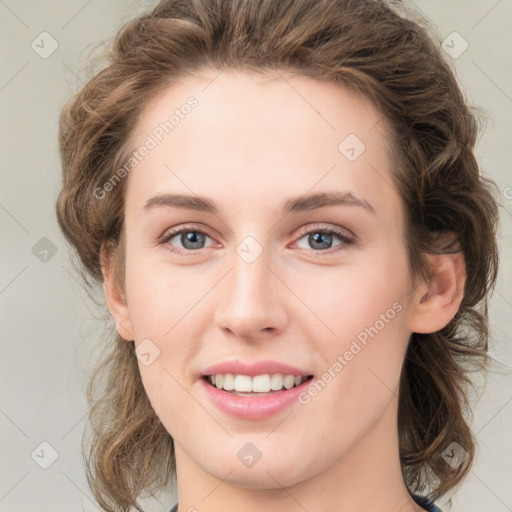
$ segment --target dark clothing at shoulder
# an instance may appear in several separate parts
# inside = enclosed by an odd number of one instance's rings
[[[433,502],[428,500],[424,497],[416,495],[412,496],[416,503],[423,507],[426,511],[431,512],[442,512]]]

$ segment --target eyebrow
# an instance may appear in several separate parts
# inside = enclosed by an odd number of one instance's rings
[[[321,192],[292,198],[286,201],[283,206],[283,214],[306,211],[332,206],[352,206],[361,207],[374,214],[375,210],[369,202],[356,196],[351,192]],[[217,214],[218,210],[214,202],[205,197],[176,194],[160,194],[149,199],[144,206],[144,210],[148,210],[158,206],[172,207]]]

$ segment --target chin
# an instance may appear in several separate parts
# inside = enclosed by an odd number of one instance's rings
[[[299,462],[295,463],[285,456],[277,456],[278,450],[275,450],[269,459],[273,457],[275,460],[266,460],[263,456],[253,467],[246,467],[236,457],[234,460],[224,461],[224,464],[218,462],[213,465],[207,465],[203,466],[203,470],[207,472],[213,477],[230,484],[241,488],[257,490],[280,489],[298,484],[312,475],[307,470],[305,475],[301,475],[291,471],[290,465],[295,465],[299,470],[299,465],[303,472],[309,465]]]
[[[259,471],[255,472],[255,467],[244,471],[239,469],[231,472],[226,479],[226,473],[230,473],[228,469],[224,474],[219,474],[219,468],[217,467],[215,473],[212,475],[219,479],[236,487],[253,490],[267,490],[274,489],[278,490],[284,487],[289,487],[300,483],[303,480],[299,478],[294,478],[287,474],[285,470],[281,471],[262,467]]]

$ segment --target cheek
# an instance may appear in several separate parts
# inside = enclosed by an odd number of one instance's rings
[[[169,365],[168,353],[167,355],[164,349],[156,360],[151,364],[147,366],[139,362],[139,368],[141,377],[146,393],[155,412],[171,435],[177,423],[181,429],[195,426],[192,423],[197,420],[197,411],[194,403],[190,398],[190,394],[185,387],[182,375],[178,374],[173,367]],[[179,422],[176,421],[176,416],[179,412]]]
[[[406,301],[409,288],[407,277],[403,271],[405,263],[398,254],[394,262],[377,257],[372,261],[360,261],[356,264],[347,265],[336,270],[326,269],[317,270],[314,274],[305,275],[300,279],[289,276],[288,280],[293,283],[293,289],[297,296],[302,298],[309,311],[297,319],[300,323],[304,322],[305,327],[314,327],[324,340],[331,341],[333,345],[339,344],[340,348],[346,342],[356,338],[361,334],[360,338],[364,341],[365,329],[376,325],[378,331],[389,331],[398,327],[401,322],[396,310],[402,310]],[[318,323],[322,323],[322,329],[318,330]]]
[[[164,258],[155,258],[139,255],[134,251],[131,260],[127,260],[126,269],[126,289],[130,318],[136,341],[147,338],[167,341],[181,327],[190,323],[190,319],[197,314],[196,308],[209,287],[207,274],[197,270],[194,266],[174,268],[166,262]]]
[[[352,402],[353,408],[362,407],[357,401],[362,397],[367,397],[365,403],[373,404],[390,399],[397,386],[409,336],[407,317],[407,303],[409,291],[408,278],[403,269],[407,268],[404,255],[397,254],[392,257],[380,257],[371,262],[367,262],[340,269],[338,276],[317,274],[313,282],[309,279],[298,292],[307,297],[308,305],[319,316],[309,315],[312,320],[301,324],[308,332],[308,339],[314,340],[312,349],[320,354],[325,368],[324,380],[332,380],[336,395],[331,396],[330,400],[338,400],[336,396]]]

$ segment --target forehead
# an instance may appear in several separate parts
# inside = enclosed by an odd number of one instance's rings
[[[130,173],[126,202],[137,201],[139,206],[152,195],[169,192],[209,196],[214,190],[220,202],[236,202],[237,197],[256,197],[261,200],[284,196],[289,197],[304,194],[311,190],[356,189],[368,196],[386,196],[385,187],[390,188],[387,125],[381,114],[368,99],[341,85],[281,71],[280,72],[212,71],[185,78],[159,94],[142,112],[132,139],[134,151],[145,145],[152,148],[136,165]]]

